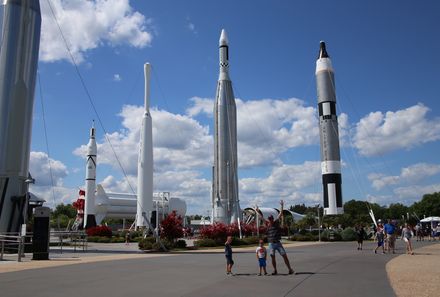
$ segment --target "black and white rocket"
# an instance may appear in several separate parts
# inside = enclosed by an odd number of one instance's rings
[[[95,205],[96,177],[97,147],[95,137],[95,129],[94,124],[90,130],[90,138],[87,147],[86,175],[86,181],[85,179],[86,189],[85,199],[84,216],[84,222],[83,224],[86,229],[96,226],[96,221],[95,214],[96,216]]]
[[[0,232],[18,232],[25,216],[28,202],[28,184],[33,181],[29,176],[29,165],[33,109],[40,39],[41,23],[40,5],[38,0],[3,0],[0,9],[1,16],[0,49]]]
[[[229,75],[229,48],[227,35],[223,28],[219,42],[219,62],[220,70],[215,102],[214,109],[215,128],[214,135],[214,156],[213,179],[212,192],[213,222],[220,222],[228,224],[240,222],[240,216],[241,212],[239,202],[237,166],[237,124],[235,99],[232,88],[232,84]]]
[[[332,64],[326,49],[325,43],[321,40],[319,55],[316,64],[316,76],[319,118],[321,153],[322,180],[323,186],[324,214],[329,215],[343,214],[341,167],[340,156],[338,124],[336,110],[336,100],[334,74]]]
[[[150,225],[145,218],[151,220],[151,213],[153,205],[153,157],[152,122],[149,106],[150,106],[150,77],[151,65],[147,63],[144,64],[145,86],[144,111],[140,135],[140,141],[138,161],[137,208],[136,219],[136,228],[144,228]]]

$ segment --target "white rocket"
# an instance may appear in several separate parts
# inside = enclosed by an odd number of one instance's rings
[[[220,69],[215,102],[214,111],[215,128],[214,135],[214,157],[213,178],[212,193],[213,221],[229,224],[239,222],[241,218],[241,212],[239,203],[237,165],[237,130],[236,107],[235,100],[232,88],[232,83],[229,76],[229,44],[225,29],[222,30],[219,42],[219,63]]]
[[[149,225],[145,220],[144,215],[149,219],[151,219],[151,215],[153,200],[153,155],[152,132],[152,120],[149,109],[150,101],[150,73],[151,67],[149,63],[144,64],[145,84],[145,91],[144,114],[142,120],[142,125],[140,135],[140,142],[138,162],[138,179],[136,223],[136,227],[139,228],[145,227]]]
[[[85,199],[84,218],[84,222],[83,226],[87,229],[96,226],[96,221],[95,214],[96,216],[95,205],[96,177],[97,146],[96,144],[94,122],[90,131],[90,138],[87,147],[86,177],[85,183],[86,189]]]
[[[329,215],[343,214],[341,167],[338,126],[336,111],[336,96],[335,89],[334,70],[324,42],[321,40],[319,55],[316,64],[316,77],[318,101],[321,153],[322,180],[323,186],[324,214]]]
[[[2,0],[0,10],[1,29],[0,36],[0,232],[18,232],[25,216],[28,202],[28,183],[33,181],[29,176],[29,164],[34,96],[40,39],[41,19],[39,0]]]

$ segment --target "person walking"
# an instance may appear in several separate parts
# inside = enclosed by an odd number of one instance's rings
[[[276,220],[271,214],[268,218],[267,223],[268,225],[267,236],[269,244],[269,253],[271,257],[273,269],[274,269],[272,275],[276,275],[278,274],[275,254],[276,250],[282,256],[286,266],[287,266],[289,275],[295,273],[291,266],[285,250],[281,242],[281,234],[280,219],[282,215],[283,211],[284,203],[282,199],[280,202],[281,210]]]
[[[377,249],[380,247],[382,247],[382,253],[385,254],[384,245],[384,230],[380,219],[379,218],[377,229],[376,227],[375,239],[377,242],[377,246],[374,251],[375,255],[377,253]]]
[[[396,228],[393,222],[389,219],[388,220],[387,224],[384,225],[384,229],[386,238],[386,245],[385,249],[389,252],[395,253],[395,242]]]
[[[363,226],[356,226],[356,233],[358,245],[357,250],[362,250],[363,245],[363,241],[365,237],[366,234],[364,229]]]
[[[411,226],[407,223],[405,223],[405,225],[403,229],[402,230],[402,234],[401,239],[405,241],[406,245],[406,250],[407,254],[415,255],[412,249],[412,246],[411,239],[414,235]]]

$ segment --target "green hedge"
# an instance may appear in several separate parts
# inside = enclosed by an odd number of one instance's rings
[[[156,241],[154,237],[148,237],[144,238],[140,238],[140,240],[138,242],[139,249],[144,250],[151,250],[152,248],[153,243],[157,242]]]
[[[112,242],[112,238],[108,237],[96,236],[88,236],[87,239],[88,242],[105,243],[110,243]]]
[[[198,247],[214,247],[218,246],[218,245],[215,240],[211,239],[200,239],[195,241],[194,240],[194,245]]]
[[[352,228],[346,228],[341,232],[341,236],[343,241],[352,241],[357,240],[357,236],[356,231]]]
[[[294,234],[293,236],[289,237],[289,240],[294,241],[316,241],[318,240],[318,236],[314,235],[310,233],[303,234],[297,233],[299,234]]]

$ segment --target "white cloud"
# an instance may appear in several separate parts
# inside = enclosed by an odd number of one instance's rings
[[[354,139],[354,144],[361,154],[367,156],[379,155],[402,148],[409,149],[427,142],[435,141],[440,139],[440,119],[437,118],[432,120],[426,118],[429,109],[422,104],[418,104],[411,107],[393,112],[389,111],[384,114],[380,112],[373,112],[360,120],[356,127],[356,133]]]
[[[211,166],[212,160],[212,146],[213,140],[209,133],[208,127],[205,127],[195,120],[185,115],[173,114],[162,110],[152,109],[151,113],[153,121],[154,170],[158,172],[169,170],[170,168],[174,170],[185,170],[197,168],[205,168]],[[123,128],[119,131],[107,135],[117,155],[127,174],[132,175],[137,175],[137,170],[138,150],[140,129],[143,112],[143,107],[137,106],[125,105],[119,115],[122,117],[122,124]],[[108,142],[103,140],[97,143],[98,149],[98,164],[109,164],[119,171],[120,169],[117,163],[113,152]],[[84,157],[86,150],[86,144],[74,150],[74,154]]]
[[[197,32],[194,24],[190,22],[190,23],[187,24],[187,28],[192,32],[195,34],[197,34]]]
[[[50,207],[56,204],[63,203],[65,204],[70,203],[77,198],[77,189],[70,189],[63,186],[63,180],[69,173],[66,166],[60,161],[49,158],[47,154],[43,152],[31,152],[30,159],[29,170],[35,180],[35,184],[30,184],[30,192],[47,201],[45,205]],[[53,188],[51,177],[50,169],[51,168],[53,179]],[[49,166],[49,159],[50,160],[50,168]]]
[[[49,207],[53,207],[61,203],[66,204],[70,204],[77,200],[78,196],[78,188],[73,188],[63,187],[57,186],[53,188],[49,186],[42,186],[30,185],[30,192],[34,194],[39,198],[46,200],[44,206]]]
[[[50,0],[51,6],[56,16],[56,18],[70,49],[77,63],[84,61],[86,53],[91,50],[107,44],[113,46],[124,45],[126,44],[138,48],[142,48],[151,45],[153,36],[149,29],[152,21],[133,9],[130,5],[129,0],[95,0],[91,1],[83,0]],[[71,63],[71,59],[65,45],[57,24],[54,19],[51,9],[47,1],[41,1],[42,24],[40,50],[40,60],[47,62],[52,62],[60,60],[67,60]]]
[[[122,77],[118,74],[114,74],[113,77],[113,81],[114,81],[118,82],[122,80]]]
[[[386,176],[383,174],[377,174],[376,173],[368,175],[368,180],[372,181],[372,185],[376,190],[380,190],[385,187],[392,185],[398,184],[400,179],[400,176]]]
[[[194,34],[197,35],[198,33],[196,29],[196,27],[194,23],[192,22],[190,17],[187,17],[186,20],[186,26],[187,30],[188,30]]]
[[[49,158],[47,154],[43,152],[31,152],[30,155],[29,171],[35,180],[35,186],[52,186],[52,181],[51,177],[53,177],[53,186],[62,186],[63,180],[68,174],[67,167],[60,161]]]
[[[401,169],[401,172],[399,176],[387,176],[383,174],[375,173],[368,176],[368,180],[372,181],[372,185],[376,190],[380,190],[385,187],[402,183],[409,184],[413,184],[426,178],[440,173],[440,164],[434,164],[418,163]]]
[[[418,163],[411,166],[404,168],[402,168],[401,173],[401,177],[406,180],[409,181],[418,181],[422,180],[427,177],[436,175],[436,174],[440,173],[440,164],[434,164]]]
[[[305,193],[303,189],[319,184],[319,189],[321,189],[321,171],[320,162],[307,161],[299,165],[283,165],[274,167],[270,175],[265,178],[244,178],[240,179],[240,199],[242,202],[242,207],[257,204],[261,206],[269,206],[278,205],[279,199],[284,199],[287,204],[306,203],[308,204],[318,202],[322,199],[322,193]]]
[[[289,149],[301,146],[311,145],[315,145],[319,143],[319,130],[316,112],[316,108],[305,106],[304,101],[293,98],[284,100],[280,99],[268,99],[244,101],[236,98],[237,112],[238,158],[239,166],[241,168],[266,165],[281,164],[279,158],[279,154]],[[187,115],[193,117],[202,114],[212,117],[214,100],[207,98],[191,97],[192,106],[187,109]],[[348,126],[346,114],[341,116],[344,127]],[[347,135],[344,131],[340,137]]]
[[[412,203],[416,201],[419,201],[424,194],[432,193],[440,191],[440,184],[433,184],[424,186],[416,185],[404,187],[400,187],[395,189],[394,192],[399,198],[399,202],[404,203],[406,202],[407,204]]]
[[[213,115],[214,104],[214,100],[211,98],[192,97],[190,100],[192,106],[186,109],[186,113],[189,117],[193,117],[198,115],[201,114],[205,114],[210,117],[214,116]]]

